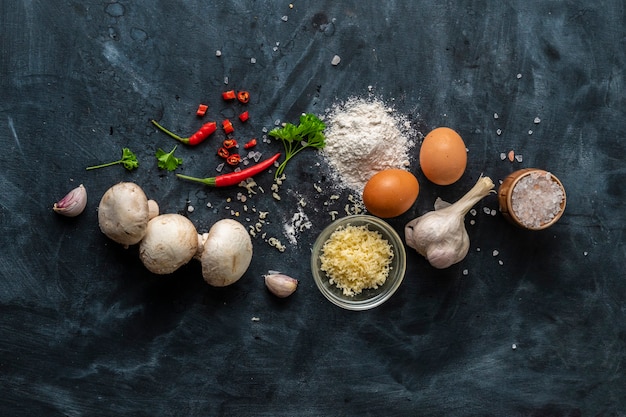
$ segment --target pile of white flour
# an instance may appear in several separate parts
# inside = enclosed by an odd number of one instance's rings
[[[333,181],[342,188],[348,188],[361,195],[364,187],[369,178],[381,170],[396,168],[405,169],[410,165],[410,152],[415,144],[413,140],[407,137],[411,129],[409,122],[404,118],[396,115],[393,109],[376,99],[351,98],[345,102],[337,105],[329,111],[325,118],[327,128],[325,132],[326,144],[322,152],[333,171]]]

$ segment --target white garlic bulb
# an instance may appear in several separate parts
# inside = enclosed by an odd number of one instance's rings
[[[435,209],[409,222],[405,227],[405,238],[407,245],[425,257],[433,267],[440,269],[446,268],[464,259],[468,252],[470,244],[469,237],[465,227],[464,218],[468,211],[480,200],[491,193],[495,185],[489,177],[480,177],[475,186],[465,195],[455,203],[449,205],[443,204],[440,200],[436,204]]]

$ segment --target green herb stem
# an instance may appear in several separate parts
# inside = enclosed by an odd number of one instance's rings
[[[285,159],[279,166],[275,173],[275,179],[282,175],[287,164],[292,158],[305,148],[311,147],[322,149],[325,145],[325,139],[323,132],[325,128],[325,124],[318,118],[314,115],[309,113],[301,115],[299,125],[295,125],[288,123],[281,128],[276,128],[269,132],[269,135],[282,141],[285,149]]]
[[[201,178],[189,176],[181,174],[176,174],[178,178],[184,179],[190,181],[200,183],[209,186],[216,186],[215,179],[215,177]]]
[[[122,148],[122,158],[119,160],[99,165],[87,167],[86,170],[90,170],[102,168],[119,164],[123,164],[126,169],[130,171],[138,167],[139,163],[138,162],[135,154],[128,148]]]
[[[90,170],[102,168],[115,165],[122,163],[122,160],[118,160],[120,161],[116,161],[99,165],[87,167],[86,170]]]

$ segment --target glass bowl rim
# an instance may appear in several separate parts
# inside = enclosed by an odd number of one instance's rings
[[[317,287],[325,298],[335,305],[348,310],[359,311],[371,309],[384,303],[397,291],[404,279],[406,272],[406,251],[403,240],[391,225],[382,219],[368,214],[351,214],[335,220],[322,229],[315,241],[312,248],[310,261],[313,277]],[[318,260],[323,244],[338,227],[356,223],[360,225],[374,225],[376,230],[381,232],[384,238],[392,245],[397,264],[387,279],[390,285],[368,290],[375,293],[372,297],[367,299],[354,301],[330,291],[324,283],[328,280],[318,266]]]

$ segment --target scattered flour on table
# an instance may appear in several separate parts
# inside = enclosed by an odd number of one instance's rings
[[[411,132],[411,126],[408,120],[396,114],[394,110],[377,99],[350,98],[346,102],[338,104],[331,109],[325,118],[327,129],[325,133],[326,143],[322,153],[333,171],[333,181],[343,188],[350,188],[360,196],[368,179],[381,170],[396,168],[405,169],[410,165],[410,151],[416,143],[408,137]]]
[[[290,243],[294,246],[298,244],[298,236],[303,232],[311,228],[312,224],[308,217],[304,212],[303,208],[299,206],[297,211],[293,215],[289,222],[284,222],[284,232],[288,239]]]

